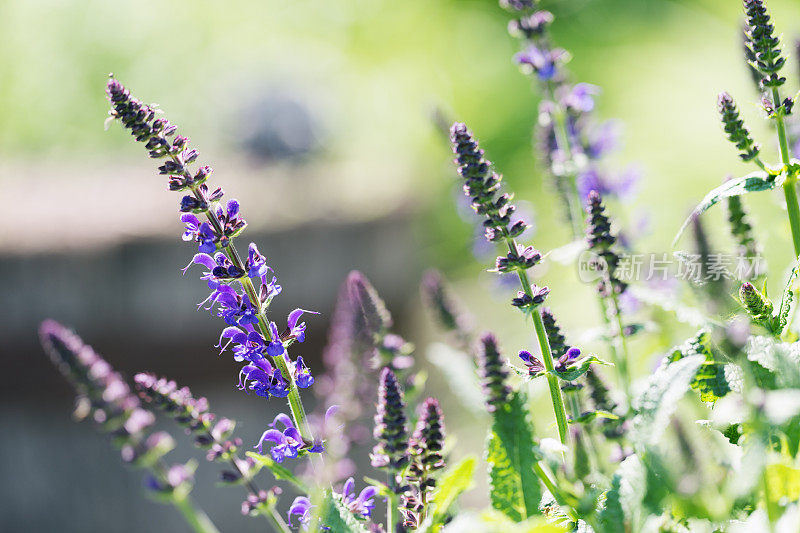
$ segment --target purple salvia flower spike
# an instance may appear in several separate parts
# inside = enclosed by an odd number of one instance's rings
[[[275,277],[267,279],[270,270],[255,245],[250,245],[247,261],[242,261],[232,242],[246,227],[238,201],[231,199],[221,206],[222,188],[209,186],[207,179],[212,170],[207,165],[193,171],[190,167],[198,158],[199,152],[190,146],[188,138],[176,134],[176,127],[161,117],[156,120],[154,109],[136,100],[122,84],[112,78],[107,85],[107,94],[112,106],[110,115],[133,133],[137,140],[144,143],[151,157],[165,160],[158,172],[168,177],[170,191],[186,191],[180,204],[181,220],[185,226],[182,239],[198,241],[200,254],[215,254],[213,265],[205,255],[192,260],[192,264],[201,263],[209,269],[202,277],[212,292],[201,305],[224,320],[227,325],[243,327],[247,334],[246,341],[235,330],[225,329],[217,346],[223,350],[234,343],[234,359],[238,361],[258,361],[266,352],[273,357],[274,366],[269,373],[259,367],[260,375],[253,367],[242,372],[243,382],[248,382],[248,378],[258,375],[259,379],[241,386],[264,395],[293,396],[289,404],[293,417],[305,431],[308,426],[305,413],[294,382],[293,372],[276,327],[268,322],[265,312],[271,300],[282,290]],[[292,326],[295,337],[303,337],[304,324]],[[250,278],[260,280],[255,285]],[[230,341],[223,344],[225,337]]]

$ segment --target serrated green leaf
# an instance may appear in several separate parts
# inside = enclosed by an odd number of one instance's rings
[[[488,437],[486,457],[490,481],[490,499],[493,507],[516,522],[540,512],[538,508],[542,493],[539,481],[534,472],[534,464],[541,458],[541,454],[534,442],[531,424],[527,409],[527,397],[521,392],[515,392],[508,403],[500,407],[493,414],[493,423]]]
[[[515,522],[521,521],[526,514],[525,504],[521,492],[521,485],[519,474],[516,470],[507,450],[503,445],[499,437],[492,430],[488,438],[486,448],[486,458],[489,476],[490,494],[489,494],[492,507],[501,512]]]
[[[673,241],[673,246],[675,246],[685,230],[691,222],[714,205],[726,198],[742,195],[751,192],[758,192],[772,189],[781,184],[783,180],[781,177],[761,171],[757,171],[748,175],[726,181],[725,183],[709,192],[693,211],[691,215],[684,222]]]
[[[246,454],[248,457],[252,458],[260,465],[270,470],[276,479],[290,482],[303,493],[310,493],[309,488],[289,470],[276,462],[271,457],[248,451]]]
[[[679,401],[689,389],[692,381],[698,370],[705,361],[705,356],[698,354],[689,356],[668,364],[662,364],[655,373],[651,375],[643,391],[633,402],[635,413],[631,435],[632,441],[637,447],[644,448],[657,443],[660,439]]]
[[[784,289],[777,317],[777,324],[779,329],[775,334],[780,335],[788,324],[788,317],[793,299],[794,295],[794,284],[800,271],[800,263],[792,269]]]
[[[611,487],[605,494],[605,504],[598,514],[598,521],[604,533],[625,533],[629,531],[639,531],[638,525],[642,515],[642,502],[646,493],[647,477],[645,469],[637,456],[633,455],[624,460],[612,478]]]
[[[319,517],[321,525],[326,526],[331,533],[368,533],[362,522],[358,521],[342,502],[341,495],[326,490],[323,500]]]
[[[428,516],[418,531],[422,532],[437,531],[446,518],[450,509],[460,494],[469,489],[472,485],[474,471],[477,463],[477,457],[469,456],[445,472],[438,481],[438,487],[433,495],[431,507],[428,512]]]
[[[800,388],[800,343],[784,343],[765,336],[751,336],[748,340],[745,350],[747,354],[748,360],[763,368],[768,373],[772,375],[775,387],[792,388]]]
[[[691,382],[691,388],[698,391],[701,400],[705,402],[714,402],[728,394],[733,388],[729,381],[732,376],[727,367],[727,363],[721,361],[719,356],[711,347],[711,337],[708,330],[703,329],[698,332],[696,336],[688,340],[682,345],[672,350],[666,357],[666,363],[673,363],[685,357],[698,354],[704,356],[705,360]]]

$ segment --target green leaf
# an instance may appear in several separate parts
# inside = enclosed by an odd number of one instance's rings
[[[692,381],[706,358],[702,355],[698,354],[689,356],[668,364],[662,364],[655,373],[650,376],[644,390],[633,402],[633,406],[636,413],[632,422],[633,426],[631,436],[633,443],[641,449],[658,443],[679,401],[689,389]]]
[[[673,241],[673,247],[676,245],[685,230],[691,222],[714,205],[724,199],[729,197],[740,196],[749,192],[756,192],[770,190],[781,184],[784,178],[761,171],[757,171],[748,175],[727,181],[707,194],[683,224]]]
[[[586,373],[594,363],[601,365],[614,366],[610,363],[602,360],[593,355],[578,360],[564,370],[563,371],[553,370],[553,373],[560,379],[566,381],[575,381]],[[523,371],[514,365],[509,361],[506,366],[522,379],[527,382],[546,375],[546,371],[542,371],[535,374],[531,374],[527,371]]]
[[[592,355],[568,367],[563,371],[554,370],[554,372],[559,379],[567,381],[573,381],[584,375],[589,369],[594,362],[601,365],[614,366],[609,363],[602,360],[593,355]]]
[[[355,517],[343,503],[341,495],[326,490],[323,500],[319,517],[321,525],[325,526],[333,533],[367,533],[367,529],[364,527],[363,523],[356,519]]]
[[[631,284],[627,290],[637,299],[647,304],[664,310],[675,315],[677,320],[697,328],[701,328],[713,321],[699,310],[684,304],[676,297],[663,291],[656,290],[648,287],[643,284]]]
[[[585,423],[590,422],[598,418],[603,419],[614,420],[618,420],[619,416],[613,413],[606,411],[599,410],[597,411],[593,411],[585,412],[580,415],[576,417],[572,417],[569,419],[569,423]]]
[[[252,452],[246,452],[247,456],[254,459],[261,466],[269,469],[277,480],[284,480],[291,483],[303,493],[310,493],[309,488],[289,470],[276,462],[271,457]]]
[[[542,493],[538,479],[534,472],[534,465],[542,456],[533,439],[532,427],[527,409],[527,397],[521,392],[515,392],[508,403],[495,410],[493,424],[488,437],[486,457],[489,473],[491,505],[516,522],[540,512],[538,508]]]
[[[798,272],[800,271],[800,263],[792,269],[784,289],[777,317],[777,322],[778,330],[775,334],[779,335],[783,332],[788,322],[788,317],[793,299],[794,293],[794,284],[798,276]]]
[[[438,487],[432,498],[432,504],[427,518],[418,531],[424,532],[437,531],[447,517],[449,510],[460,494],[472,487],[473,474],[477,463],[477,458],[473,456],[468,456],[460,462],[446,471],[438,481]]]
[[[761,336],[750,336],[746,348],[748,360],[756,364],[773,376],[775,387],[794,388],[800,388],[800,343],[786,343],[778,342],[771,337]]]
[[[605,504],[598,514],[598,521],[604,533],[625,533],[629,531],[640,531],[638,524],[642,515],[642,501],[646,492],[647,478],[645,469],[636,455],[632,455],[624,460],[612,478],[611,487],[605,494]]]
[[[777,463],[767,465],[764,472],[767,494],[770,503],[777,505],[797,501],[800,497],[800,470],[784,464]]]
[[[460,403],[475,415],[485,416],[486,410],[483,395],[477,375],[474,359],[467,354],[442,343],[433,343],[426,352],[427,359],[441,370],[441,374],[445,377],[448,385],[452,392],[460,399]]]
[[[478,513],[468,512],[461,513],[442,529],[442,533],[565,533],[573,530],[559,524],[550,522],[543,516],[533,517],[519,523],[513,521],[503,514],[493,510]]]
[[[733,388],[729,381],[729,374],[726,370],[727,363],[720,361],[718,355],[711,347],[711,336],[709,330],[703,329],[698,332],[696,336],[688,340],[682,345],[673,349],[665,358],[668,365],[691,355],[703,355],[705,360],[691,382],[691,388],[700,394],[700,399],[705,402],[714,402],[728,394]]]

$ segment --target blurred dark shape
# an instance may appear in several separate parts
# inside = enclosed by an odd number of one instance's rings
[[[320,143],[318,126],[307,104],[296,97],[280,92],[273,91],[262,94],[244,106],[241,112],[240,137],[241,145],[249,155],[263,162],[285,160],[297,162],[308,157]]]

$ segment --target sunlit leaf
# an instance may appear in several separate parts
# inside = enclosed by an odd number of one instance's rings
[[[437,531],[446,518],[452,506],[460,494],[469,489],[472,485],[474,472],[477,462],[477,457],[469,456],[445,472],[438,481],[437,488],[433,496],[433,501],[428,512],[428,516],[418,531]]]
[[[633,419],[633,426],[631,434],[632,441],[640,448],[645,448],[659,442],[679,401],[689,389],[690,385],[698,370],[705,361],[705,356],[697,354],[689,356],[668,364],[662,364],[656,372],[650,376],[644,390],[632,403],[636,414]]]
[[[289,470],[273,460],[271,457],[253,452],[247,452],[246,456],[253,458],[261,466],[270,470],[276,479],[290,482],[303,493],[308,493],[309,491],[307,486]]]
[[[714,205],[724,199],[729,197],[738,196],[751,192],[756,192],[770,190],[783,183],[783,177],[774,175],[761,171],[757,171],[748,175],[726,181],[725,183],[709,192],[693,211],[683,224],[677,234],[673,241],[673,246],[675,246],[685,230],[691,222]]]
[[[772,504],[782,505],[787,503],[796,502],[800,497],[800,469],[777,463],[779,464],[770,464],[766,466],[764,474],[767,496]]]
[[[354,515],[349,511],[342,501],[341,495],[326,490],[321,508],[319,518],[321,524],[326,527],[329,531],[339,533],[367,533],[367,530],[362,522],[356,519]]]
[[[520,392],[515,392],[507,404],[497,409],[493,416],[494,420],[487,443],[486,457],[490,481],[490,500],[493,507],[515,521],[520,521],[525,518],[540,513],[538,508],[542,493],[538,479],[534,473],[534,464],[541,458],[541,454],[534,442],[531,423],[529,419],[526,396]]]
[[[728,363],[721,360],[721,356],[712,349],[710,331],[703,329],[698,332],[696,336],[689,339],[682,345],[673,349],[667,356],[665,362],[670,364],[692,355],[702,355],[705,360],[692,380],[691,388],[699,392],[701,400],[705,402],[715,402],[730,392],[732,387],[728,380],[731,374],[727,370]]]
[[[612,480],[610,489],[606,492],[604,505],[598,514],[598,521],[604,533],[623,533],[639,530],[638,524],[642,513],[642,501],[646,492],[647,478],[645,470],[637,456],[633,455],[625,459],[620,465]]]

